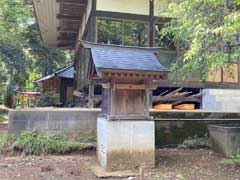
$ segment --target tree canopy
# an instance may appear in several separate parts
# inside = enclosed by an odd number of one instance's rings
[[[162,37],[171,36],[175,46],[178,51],[178,55],[179,57],[177,62],[172,69],[174,72],[178,69],[182,77],[184,77],[188,74],[194,71],[200,73],[202,78],[205,79],[209,72],[211,72],[218,66],[224,66],[225,62],[232,62],[237,61],[240,56],[240,0],[178,0],[170,4],[168,11],[164,15],[174,17],[169,24],[162,29],[161,33]]]
[[[57,49],[49,49],[43,46],[40,35],[37,23],[33,15],[32,0],[0,0],[0,72],[1,70],[0,79],[0,99],[1,101],[4,97],[10,107],[11,102],[11,98],[14,93],[15,92],[24,88],[33,88],[33,80],[41,76],[49,74],[65,65],[71,61],[71,53]]]

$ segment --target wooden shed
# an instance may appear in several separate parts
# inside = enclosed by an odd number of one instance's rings
[[[41,84],[43,92],[49,91],[53,91],[59,94],[60,96],[59,102],[60,102],[62,106],[64,106],[73,101],[73,92],[74,74],[74,68],[73,64],[72,64],[68,66],[53,73],[53,74],[45,76],[39,79],[35,80],[36,83]]]

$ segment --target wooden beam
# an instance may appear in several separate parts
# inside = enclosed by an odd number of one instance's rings
[[[102,84],[102,88],[106,89],[110,89],[112,87],[110,83],[102,83],[101,86]]]
[[[144,90],[148,87],[144,84],[116,84],[115,87],[117,89],[121,89],[136,90]],[[150,89],[152,90],[157,88],[158,87],[151,85],[153,86],[149,86],[149,90]]]
[[[240,84],[236,83],[221,83],[215,82],[217,83],[211,82],[174,82],[166,80],[162,80],[160,81],[154,81],[153,84],[159,87],[171,88],[172,87],[177,88],[175,87],[191,88],[202,89],[206,88],[223,89],[240,89]]]
[[[154,39],[155,35],[154,36],[155,32],[155,27],[154,12],[154,0],[148,0],[150,1],[149,14],[149,22],[150,20],[149,27],[149,46],[152,47],[154,46],[154,41],[155,37]]]
[[[122,19],[129,20],[134,20],[138,21],[149,22],[149,16],[147,15],[139,15],[127,13],[112,12],[104,11],[100,11],[98,10],[94,12],[93,15],[97,17],[102,17],[106,18],[119,19],[124,20]]]
[[[117,89],[127,89],[132,90],[130,89],[135,90],[143,90],[147,87],[146,86],[145,84],[135,85],[137,84],[116,84],[115,87]]]
[[[94,85],[95,84],[91,83],[89,85],[89,95],[88,104],[88,108],[94,108]]]
[[[78,31],[78,28],[74,29],[75,28],[67,28],[57,27],[57,31],[59,32],[68,33],[76,33],[77,35]]]
[[[200,104],[200,98],[192,97],[166,97],[162,96],[164,97],[157,96],[153,96],[152,101],[154,102],[152,103],[163,102],[174,102],[178,101],[187,102],[199,102]]]
[[[83,2],[82,0],[82,2],[78,0],[56,0],[57,3],[70,4],[84,6],[86,6],[86,1]]]
[[[57,39],[58,41],[62,41],[73,42],[75,43],[77,37],[73,39],[74,38],[66,37],[58,36]]]
[[[57,14],[57,19],[66,20],[77,21],[81,22],[81,16],[69,16],[65,15]]]

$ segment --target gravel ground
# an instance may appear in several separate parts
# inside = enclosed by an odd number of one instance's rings
[[[91,167],[96,164],[96,159],[95,152],[81,154],[62,156],[42,156],[38,157],[34,156],[6,156],[0,155],[0,180],[95,180],[99,179],[92,173]],[[214,155],[211,151],[205,150],[188,150],[166,149],[161,149],[156,152],[157,165],[155,169],[145,169],[145,180],[151,180],[157,179],[162,180],[236,180],[240,180],[240,166],[225,164],[222,157]],[[138,177],[131,177],[129,178],[121,178],[131,180],[138,179]]]

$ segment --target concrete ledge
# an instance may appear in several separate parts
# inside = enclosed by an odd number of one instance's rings
[[[227,157],[232,157],[230,156],[234,155],[240,151],[240,125],[210,125],[212,126],[208,126],[208,127],[210,134],[211,139],[213,144],[213,148],[214,152],[220,153]]]
[[[71,136],[76,137],[89,135],[96,137],[97,125],[97,118],[101,111],[101,109],[92,109],[70,108],[36,108],[38,109],[16,110],[10,110],[9,115],[9,131],[13,133],[18,133],[29,130],[38,129],[45,132],[63,132]],[[177,144],[182,143],[183,140],[189,137],[193,137],[195,135],[203,135],[208,133],[207,126],[211,124],[240,124],[240,113],[236,112],[207,111],[204,110],[188,111],[173,110],[169,111],[150,110],[151,115],[155,121],[155,132],[156,146],[163,146],[169,144]]]
[[[18,133],[22,131],[37,129],[44,131],[52,131],[56,130],[61,131],[96,131],[96,118],[99,113],[98,109],[94,110],[84,109],[46,109],[40,109],[18,110],[9,110],[9,119],[8,130],[14,133]]]

